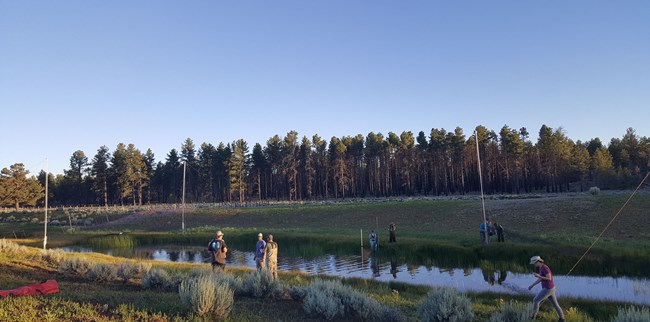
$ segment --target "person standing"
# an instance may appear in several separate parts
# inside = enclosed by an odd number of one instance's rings
[[[254,259],[256,263],[256,267],[258,271],[262,270],[264,267],[265,263],[264,261],[265,257],[265,253],[266,243],[263,239],[263,234],[259,232],[258,236],[258,240],[256,244],[256,247]]]
[[[490,236],[493,234],[492,229],[491,223],[489,219],[485,220],[487,221],[481,223],[480,226],[480,230],[481,240],[483,244],[485,244],[489,243]]]
[[[369,235],[369,239],[370,245],[372,251],[376,251],[377,249],[377,236],[373,229]]]
[[[224,270],[226,263],[226,256],[228,249],[225,240],[223,240],[223,234],[221,231],[217,231],[215,237],[208,243],[208,248],[211,253],[212,261],[212,268],[215,272]]]
[[[504,242],[504,230],[503,226],[495,222],[494,221],[494,226],[496,231],[497,239],[498,242]]]
[[[389,225],[389,243],[392,243],[396,242],[396,226],[392,221]]]
[[[542,286],[542,290],[533,298],[533,313],[530,319],[535,319],[536,316],[539,310],[540,303],[546,299],[550,299],[550,301],[554,307],[559,318],[559,322],[564,322],[564,315],[562,309],[557,301],[555,285],[554,285],[552,273],[549,267],[544,262],[540,256],[533,256],[530,260],[530,264],[535,266],[539,273],[536,272],[532,275],[538,279],[527,288],[530,290],[540,282]]]
[[[265,253],[267,268],[270,272],[274,280],[277,279],[277,266],[278,244],[273,241],[273,235],[269,234],[267,238],[268,240],[265,247]]]

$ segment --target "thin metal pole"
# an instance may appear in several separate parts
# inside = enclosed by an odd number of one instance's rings
[[[363,246],[363,232],[361,228],[360,230],[360,242],[362,248]]]
[[[47,240],[47,233],[48,213],[48,180],[49,175],[48,162],[47,157],[46,159],[45,184],[45,212],[44,229],[43,250],[46,250]]]
[[[184,233],[185,229],[185,224],[184,220],[185,210],[185,191],[186,183],[185,185],[186,175],[186,169],[187,161],[184,162],[183,173],[183,178],[182,197],[182,230]]]
[[[479,172],[480,188],[482,205],[483,217],[483,222],[485,226],[485,230],[484,243],[489,243],[489,228],[487,224],[485,208],[484,196],[483,187],[482,177],[481,164],[479,149],[478,138],[478,134],[476,130],[475,132],[475,139],[477,151],[478,171]]]

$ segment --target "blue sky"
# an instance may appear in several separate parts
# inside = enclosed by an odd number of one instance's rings
[[[47,156],[50,170],[58,174],[69,167],[69,158],[75,150],[83,150],[90,159],[102,144],[113,150],[118,143],[134,143],[141,151],[151,148],[159,161],[189,137],[197,144],[229,142],[243,137],[251,147],[257,142],[264,144],[270,136],[296,130],[300,136],[317,134],[328,140],[332,136],[411,131],[429,133],[432,127],[451,130],[460,125],[468,136],[479,123],[497,132],[505,124],[515,128],[527,127],[534,140],[541,124],[564,129],[569,138],[582,141],[599,136],[606,143],[613,137],[622,137],[629,126],[642,136],[650,136],[650,1],[223,1],[0,1],[0,168],[23,162],[34,175],[45,166]]]

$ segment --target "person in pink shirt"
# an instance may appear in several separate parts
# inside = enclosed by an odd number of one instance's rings
[[[564,322],[564,315],[562,309],[557,301],[555,285],[554,285],[552,273],[549,267],[544,262],[540,256],[533,256],[530,260],[530,264],[535,266],[539,273],[533,273],[533,276],[537,278],[537,280],[527,288],[530,290],[538,284],[541,283],[543,289],[533,298],[533,314],[530,318],[534,320],[539,310],[540,303],[546,299],[550,299],[550,301],[554,307],[559,318],[559,322]]]

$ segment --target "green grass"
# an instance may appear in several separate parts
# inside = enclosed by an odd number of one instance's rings
[[[255,242],[257,232],[272,233],[287,250],[303,256],[317,256],[323,253],[357,253],[360,245],[359,229],[364,229],[364,242],[367,248],[367,233],[378,226],[382,255],[400,261],[445,267],[477,267],[520,272],[530,270],[526,262],[533,252],[551,260],[556,274],[565,274],[627,200],[627,194],[603,194],[595,196],[581,195],[518,199],[486,199],[488,215],[506,227],[506,244],[479,245],[478,224],[482,218],[480,200],[427,200],[271,206],[252,208],[200,209],[186,214],[186,233],[180,232],[180,213],[172,211],[157,214],[128,212],[108,216],[112,224],[99,227],[80,227],[73,233],[66,232],[67,226],[50,226],[48,242],[49,247],[78,244],[109,248],[155,245],[205,245],[217,229],[224,230],[226,241],[243,245]],[[108,321],[113,320],[197,320],[179,302],[176,292],[144,291],[136,284],[113,283],[96,285],[86,280],[65,277],[31,257],[38,250],[30,248],[19,254],[0,253],[0,288],[7,289],[53,277],[60,281],[62,293],[30,300],[0,301],[0,312],[16,312],[18,305],[30,305],[41,309],[35,316],[42,320],[66,319],[71,311],[82,320]],[[650,207],[650,193],[636,195],[576,270],[589,275],[625,276],[648,276],[647,264],[650,260],[650,235],[644,227]],[[384,283],[361,279],[343,279],[344,283],[367,293],[382,304],[399,308],[410,320],[414,320],[417,307],[430,288],[399,283]],[[284,320],[309,320],[298,303],[290,301],[269,301],[238,297],[230,321],[254,321],[280,318]],[[623,304],[619,303],[561,298],[560,303],[573,321],[609,320]],[[0,223],[0,237],[16,239],[22,244],[42,248],[42,225],[21,221]],[[513,299],[527,304],[532,300],[529,296],[483,293],[469,293],[478,321],[485,320],[505,302]],[[187,272],[199,266],[189,263],[151,262],[154,266],[164,268],[173,275]],[[314,277],[303,274],[282,272],[279,280],[288,285],[307,285]],[[97,263],[120,263],[123,259],[94,254],[69,254],[65,256],[83,256]],[[398,244],[388,245],[386,228],[390,221],[397,222]],[[555,315],[549,305],[542,305],[541,321],[555,321]],[[249,270],[228,267],[229,271],[241,276]],[[0,214],[3,219],[12,214]],[[87,216],[106,216],[100,213]]]

